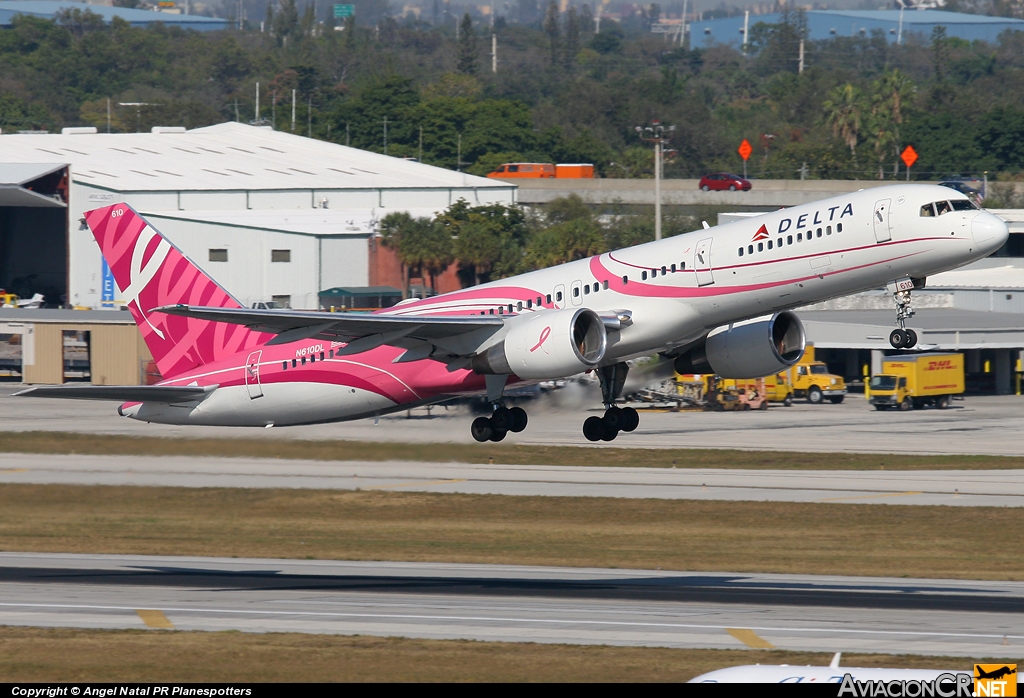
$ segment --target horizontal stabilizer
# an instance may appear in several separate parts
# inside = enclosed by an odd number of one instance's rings
[[[270,345],[300,339],[319,339],[349,342],[364,337],[379,335],[389,342],[388,337],[405,338],[427,341],[442,339],[481,329],[500,329],[504,322],[501,316],[464,315],[460,316],[403,316],[387,314],[347,313],[335,313],[311,311],[271,310],[174,305],[154,308],[153,312],[245,326],[255,331],[280,335],[280,341],[271,341]]]
[[[164,386],[154,385],[132,386],[76,385],[57,385],[53,386],[36,386],[16,393],[12,396],[76,399],[111,400],[125,402],[150,402],[171,403],[195,400],[215,390],[217,386]]]

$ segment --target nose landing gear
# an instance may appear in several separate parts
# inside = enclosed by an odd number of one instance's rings
[[[912,306],[911,293],[916,284],[913,280],[906,278],[895,282],[893,293],[897,316],[896,320],[899,327],[890,333],[889,340],[892,347],[898,349],[908,349],[913,347],[917,344],[918,338],[917,334],[914,330],[905,328],[906,321],[916,314]],[[890,286],[891,291],[894,286]]]
[[[621,363],[597,369],[602,391],[602,399],[606,409],[605,413],[602,417],[592,416],[586,419],[583,426],[584,437],[591,441],[613,441],[621,431],[632,432],[639,426],[639,414],[631,407],[620,408],[614,403],[621,395],[628,370],[627,364]]]

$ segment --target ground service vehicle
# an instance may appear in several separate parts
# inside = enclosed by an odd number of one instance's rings
[[[965,391],[964,356],[958,353],[923,353],[914,355],[899,355],[883,359],[882,372],[872,377],[870,383],[870,401],[878,411],[896,407],[901,410],[919,409],[931,404],[941,409],[947,408],[952,395],[961,394]]]
[[[550,178],[571,179],[594,178],[594,165],[587,163],[553,164],[545,163],[505,163],[486,176],[490,178],[510,179],[525,178]]]
[[[781,402],[787,407],[792,405],[794,396],[792,387],[786,372],[775,374],[770,374],[760,379],[726,379],[718,378],[718,384],[723,389],[744,390],[748,393],[755,392],[759,395],[764,395],[768,402]],[[716,377],[712,374],[684,376],[677,374],[676,378],[677,382],[691,382],[696,381],[704,383],[702,394],[707,394],[711,388],[711,380]]]
[[[809,403],[820,404],[826,399],[835,404],[841,403],[848,392],[843,377],[830,373],[826,364],[815,360],[813,344],[807,344],[804,355],[798,363],[787,371],[793,390],[793,394],[797,397],[805,397]]]

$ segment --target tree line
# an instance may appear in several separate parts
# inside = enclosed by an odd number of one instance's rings
[[[603,177],[652,177],[652,152],[637,139],[634,128],[656,119],[676,126],[666,177],[697,177],[710,171],[738,171],[743,165],[735,149],[745,137],[755,146],[747,170],[758,178],[904,178],[897,153],[911,143],[920,155],[911,178],[934,178],[987,171],[1004,179],[1020,176],[1024,161],[1024,32],[1006,32],[993,44],[955,39],[939,28],[932,36],[907,35],[899,46],[880,33],[810,42],[802,12],[783,9],[779,23],[754,23],[746,51],[736,44],[704,44],[701,36],[682,46],[648,30],[660,12],[655,4],[620,22],[602,19],[598,33],[589,4],[560,11],[557,3],[521,2],[489,24],[464,14],[457,22],[391,16],[374,4],[374,24],[352,17],[337,25],[307,4],[282,0],[261,18],[223,32],[197,33],[164,26],[133,27],[117,19],[108,25],[86,8],[64,11],[54,20],[20,17],[0,33],[0,126],[5,132],[87,125],[114,132],[146,130],[155,125],[196,127],[228,120],[255,121],[255,84],[260,83],[261,121],[312,137],[482,175],[504,161],[593,162]],[[497,39],[497,72],[492,72],[491,35]],[[800,72],[797,56],[800,39],[805,41],[804,71]],[[293,90],[297,123],[291,121]]]

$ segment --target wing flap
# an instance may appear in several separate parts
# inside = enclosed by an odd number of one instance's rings
[[[172,403],[183,402],[198,399],[215,390],[218,386],[162,386],[156,385],[148,386],[62,385],[53,386],[37,386],[12,394],[16,397],[40,397],[70,399],[112,400],[124,402],[149,402]]]
[[[155,312],[246,326],[255,331],[278,334],[281,339],[274,344],[300,339],[313,338],[347,342],[374,335],[393,336],[426,341],[448,338],[481,329],[500,329],[504,324],[502,316],[403,316],[380,314],[348,313],[335,313],[308,311],[240,309],[178,305],[153,308]]]

